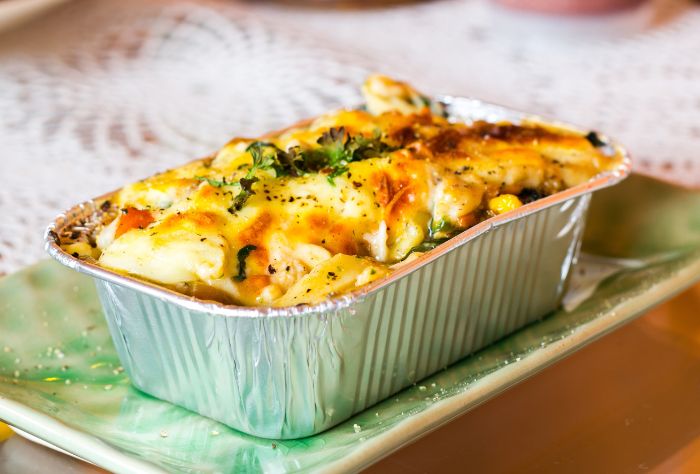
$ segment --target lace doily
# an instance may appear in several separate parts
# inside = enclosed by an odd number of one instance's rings
[[[42,229],[60,210],[156,172],[212,152],[234,136],[253,136],[345,104],[359,103],[357,87],[367,73],[358,60],[280,30],[267,27],[253,18],[224,15],[215,9],[191,4],[135,7],[137,12],[128,13],[119,2],[105,7],[82,1],[4,40],[0,49],[0,134],[4,156],[0,164],[0,273],[7,272],[43,257]]]
[[[42,230],[55,214],[77,202],[215,150],[234,135],[254,135],[359,99],[357,88],[368,71],[375,70],[405,78],[426,91],[473,96],[600,129],[629,146],[638,170],[700,187],[700,161],[695,157],[700,140],[700,61],[693,60],[700,54],[700,8],[681,2],[666,7],[665,0],[649,3],[641,10],[599,20],[557,20],[508,12],[487,0],[426,2],[382,8],[353,9],[311,8],[264,2],[74,1],[0,38],[0,215],[0,275],[42,258]]]

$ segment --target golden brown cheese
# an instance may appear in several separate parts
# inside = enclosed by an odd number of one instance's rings
[[[213,156],[124,187],[109,204],[121,210],[113,221],[101,227],[95,238],[96,250],[77,242],[65,243],[64,248],[95,259],[101,266],[162,284],[199,297],[243,305],[292,305],[316,302],[359,287],[388,274],[392,265],[403,260],[422,244],[447,238],[493,215],[506,212],[532,200],[581,183],[617,164],[620,158],[607,156],[580,134],[532,123],[519,124],[478,122],[470,125],[448,122],[434,104],[407,85],[381,76],[372,76],[363,87],[368,110],[341,110],[266,137],[262,141],[235,139]]]

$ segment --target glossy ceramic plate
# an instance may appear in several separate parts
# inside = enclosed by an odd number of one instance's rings
[[[357,471],[620,325],[700,279],[700,193],[686,191],[636,175],[621,185],[595,195],[584,245],[585,256],[576,268],[576,277],[564,308],[375,406],[324,433],[300,440],[273,441],[249,436],[133,389],[120,367],[90,279],[47,261],[0,280],[0,418],[40,439],[108,469],[120,472],[207,472],[258,471],[275,472],[316,470]]]

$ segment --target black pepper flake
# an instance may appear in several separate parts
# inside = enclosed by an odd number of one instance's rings
[[[307,293],[311,292],[311,288],[307,288],[306,293]]]
[[[71,255],[76,258],[80,257],[78,256],[80,255],[76,252],[73,252]]]
[[[109,210],[111,206],[111,202],[109,200],[105,200],[100,206],[100,209],[105,212]]]
[[[289,203],[291,203],[295,201],[295,198],[294,197],[290,197],[289,199]]]
[[[288,272],[289,272],[291,268],[290,266],[286,266],[285,271]]]
[[[200,240],[200,242],[203,242],[207,240],[207,239],[206,237],[202,237]]]
[[[276,269],[270,264],[269,266],[268,264],[268,270],[269,274],[274,274],[276,273]]]
[[[362,183],[361,183],[357,181],[353,181],[352,183],[355,188],[359,188],[362,187]]]

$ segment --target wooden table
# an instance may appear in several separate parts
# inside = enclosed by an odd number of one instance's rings
[[[464,472],[468,467],[479,473],[518,472],[700,472],[700,284],[685,292],[617,331],[595,342],[578,352],[377,464],[368,472]]]
[[[484,473],[517,472],[700,472],[700,301],[700,283],[619,330],[603,338],[420,440],[398,451],[369,469],[369,473],[477,472]],[[17,435],[0,444],[0,473],[33,473],[56,472],[90,473],[103,471],[24,440]]]

